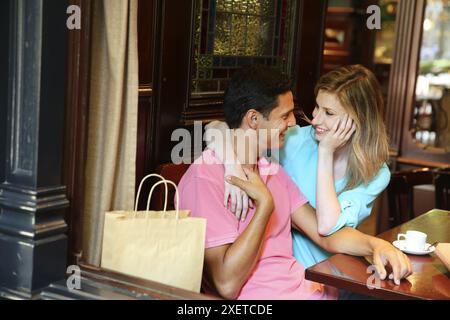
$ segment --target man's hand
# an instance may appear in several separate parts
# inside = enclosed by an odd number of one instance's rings
[[[385,279],[387,275],[386,268],[385,268],[388,263],[392,269],[392,274],[389,274],[389,279],[394,280],[395,284],[399,285],[401,279],[409,276],[412,272],[412,267],[409,258],[399,250],[394,247],[388,242],[384,240],[377,238],[372,238],[373,258],[373,262],[380,276],[381,280]]]
[[[248,196],[254,200],[256,206],[263,206],[266,208],[271,208],[271,212],[273,209],[273,199],[271,193],[255,169],[246,169],[244,166],[243,170],[248,178],[248,181],[243,180],[234,176],[226,176],[226,181],[233,185],[238,187],[244,191]]]
[[[237,238],[233,243],[211,248],[205,249],[205,270],[220,295],[227,299],[233,299],[237,298],[243,286],[248,280],[251,274],[258,262],[261,250],[265,242],[264,238],[265,232],[273,210],[273,200],[270,192],[255,170],[249,170],[244,167],[244,171],[248,178],[248,182],[234,176],[227,177],[227,180],[232,184],[242,189],[251,197],[255,200],[256,208],[255,213],[246,228]]]

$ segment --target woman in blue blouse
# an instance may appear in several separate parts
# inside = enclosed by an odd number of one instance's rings
[[[284,147],[280,151],[280,162],[286,171],[316,210],[318,225],[318,232],[323,235],[330,235],[345,226],[356,227],[370,214],[374,200],[386,187],[391,176],[386,163],[388,157],[388,141],[382,114],[383,100],[379,84],[372,72],[360,65],[341,67],[322,76],[315,87],[316,104],[310,126],[303,127],[295,126],[290,128],[286,134]],[[297,260],[306,268],[327,258],[329,254],[299,232],[293,230],[293,253]],[[224,204],[228,205],[230,196],[231,208],[238,218],[245,219],[248,201],[247,195],[241,190],[225,182],[225,191]],[[225,160],[225,175],[233,175],[246,178],[239,164],[233,164],[234,158]],[[227,124],[214,122],[208,128],[225,130]]]

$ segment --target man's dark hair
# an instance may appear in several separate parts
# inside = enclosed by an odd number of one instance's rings
[[[270,113],[278,104],[278,96],[292,90],[289,79],[279,71],[270,67],[259,65],[253,65],[244,67],[236,72],[231,79],[228,87],[225,92],[224,101],[224,110],[226,122],[230,128],[236,128],[240,127],[243,117],[249,109],[254,109],[261,113],[267,119]]]

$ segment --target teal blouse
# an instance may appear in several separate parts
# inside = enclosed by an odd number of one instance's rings
[[[316,208],[316,181],[318,154],[318,144],[314,137],[314,131],[312,126],[299,127],[295,126],[287,130],[285,147],[280,150],[279,158],[280,162],[286,171],[306,197],[312,207]],[[345,226],[349,226],[355,228],[365,219],[369,216],[375,199],[384,190],[388,184],[390,179],[390,171],[385,163],[368,185],[361,185],[353,189],[338,194],[345,187],[346,181],[345,177],[335,182],[335,186],[342,211],[336,224],[329,234],[332,234]],[[331,254],[319,247],[305,236],[294,230],[293,233],[293,253],[296,259],[306,268],[311,266],[328,258]]]

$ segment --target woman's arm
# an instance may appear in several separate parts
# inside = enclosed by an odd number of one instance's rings
[[[225,122],[215,120],[206,125],[205,130],[205,139],[207,146],[207,148],[214,151],[216,156],[224,165],[233,164],[237,164],[237,158],[235,154],[233,149],[232,138],[231,130]]]
[[[309,238],[328,252],[337,253],[343,253],[358,256],[372,256],[374,264],[382,280],[388,276],[385,267],[388,262],[391,266],[393,271],[389,278],[394,280],[397,285],[400,284],[400,279],[405,278],[411,274],[412,270],[411,264],[407,256],[395,248],[387,241],[361,233],[357,230],[348,227],[341,229],[332,235],[325,237],[321,236],[318,232],[317,217],[314,213],[314,209],[308,204],[305,204],[294,211],[291,215],[293,223],[306,234]]]
[[[337,122],[333,128],[327,134],[319,144],[318,151],[318,157],[316,185],[316,211],[318,223],[318,232],[322,235],[326,235],[331,231],[338,221],[341,212],[341,208],[335,188],[334,173],[333,169],[334,165],[334,153],[336,149],[344,145],[349,140],[355,129],[351,119],[347,115]]]
[[[341,211],[341,207],[336,193],[333,175],[333,153],[323,149],[319,145],[318,156],[317,174],[316,195],[316,211],[318,222],[318,230],[319,234],[324,235],[328,234],[336,224],[338,220]]]
[[[207,148],[214,151],[216,156],[224,165],[225,172],[223,176],[236,176],[243,180],[247,180],[247,177],[243,170],[241,165],[234,151],[231,131],[226,123],[221,121],[213,121],[206,126],[205,137]],[[245,220],[248,212],[248,208],[252,206],[252,202],[246,193],[237,186],[231,185],[225,179],[224,186],[224,206],[228,207],[228,199],[230,199],[230,210],[235,214],[238,219]]]

